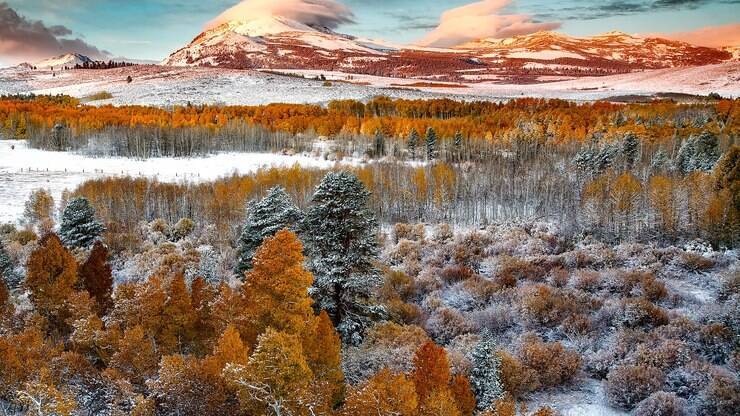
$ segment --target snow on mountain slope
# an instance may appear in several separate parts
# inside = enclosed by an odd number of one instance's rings
[[[550,60],[570,58],[580,60],[577,64],[585,68],[592,67],[622,69],[622,70],[651,69],[671,67],[694,66],[719,63],[731,59],[732,55],[726,51],[710,48],[691,45],[687,43],[657,38],[643,38],[616,31],[590,37],[575,37],[553,32],[541,32],[504,39],[486,39],[462,45],[458,48],[476,53],[482,53],[487,57],[498,57],[505,60],[510,59]]]
[[[76,65],[82,65],[85,63],[92,63],[95,61],[84,55],[74,53],[70,53],[43,60],[33,65],[38,69],[55,69],[72,68]]]
[[[432,79],[442,81],[481,81],[497,79],[502,82],[524,84],[540,82],[548,77],[551,81],[588,76],[600,76],[663,68],[707,65],[733,60],[733,51],[696,46],[685,43],[656,38],[642,38],[619,32],[612,32],[590,37],[575,37],[553,32],[542,32],[505,39],[485,39],[450,49],[426,48],[358,38],[339,34],[325,28],[315,27],[279,16],[263,17],[229,21],[201,33],[188,45],[169,56],[162,64],[173,66],[216,66],[240,69],[291,69],[333,71],[404,78]],[[470,72],[476,72],[477,77],[471,77]]]
[[[318,57],[320,62],[326,63],[327,60],[338,60],[340,56],[373,55],[382,54],[377,50],[356,41],[351,37],[338,34],[326,28],[315,28],[293,20],[277,16],[269,16],[250,20],[231,21],[205,31],[199,35],[187,46],[175,52],[163,61],[163,65],[178,66],[219,66],[235,68],[244,68],[292,67],[309,64],[312,59]]]

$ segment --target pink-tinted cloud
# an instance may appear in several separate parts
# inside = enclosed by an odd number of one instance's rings
[[[110,53],[101,50],[79,38],[67,38],[73,31],[63,26],[46,26],[42,21],[31,21],[20,15],[5,2],[0,2],[0,63],[7,65],[16,64],[25,61],[35,61],[66,53],[81,53],[93,59],[105,59],[110,57]]]
[[[644,37],[658,37],[685,42],[696,45],[711,47],[740,46],[740,23],[734,23],[717,26],[709,26],[692,31],[667,33],[658,33],[640,34]]]
[[[446,11],[441,15],[439,25],[416,43],[421,45],[443,47],[449,47],[459,45],[466,42],[487,38],[503,38],[559,28],[561,24],[557,22],[539,22],[533,21],[531,15],[521,14],[499,14],[512,0],[483,0]]]
[[[251,20],[259,18],[274,16],[281,16],[308,25],[334,29],[341,24],[353,22],[354,15],[348,7],[334,0],[245,0],[227,10],[206,25],[208,30],[224,23],[234,20]]]

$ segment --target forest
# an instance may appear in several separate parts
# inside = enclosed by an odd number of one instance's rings
[[[587,390],[589,404],[617,414],[706,416],[735,414],[740,406],[740,275],[737,250],[740,233],[740,147],[736,142],[740,100],[717,100],[688,104],[660,100],[650,104],[576,103],[557,100],[520,99],[502,103],[373,99],[367,102],[337,101],[326,106],[274,105],[255,107],[188,106],[171,108],[87,106],[68,96],[0,98],[0,124],[4,140],[25,140],[38,149],[143,158],[247,151],[308,153],[345,163],[329,169],[269,168],[207,182],[162,183],[153,178],[112,177],[90,180],[56,200],[43,188],[31,193],[19,223],[0,225],[0,408],[5,414],[70,415],[325,415],[484,416],[555,415]]]

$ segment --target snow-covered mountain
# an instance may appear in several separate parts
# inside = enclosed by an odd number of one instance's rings
[[[272,16],[244,21],[231,21],[205,31],[199,35],[188,45],[170,55],[162,64],[174,66],[221,66],[235,68],[287,68],[307,65],[313,67],[326,65],[328,60],[335,61],[344,55],[377,56],[383,53],[356,41],[355,38],[335,33],[328,29],[312,27],[296,21],[277,16]]]
[[[583,76],[607,75],[662,68],[693,66],[721,63],[733,59],[732,51],[697,46],[658,38],[642,38],[619,32],[611,32],[591,37],[575,37],[553,32],[542,32],[505,39],[486,39],[447,49],[395,45],[339,34],[326,28],[310,26],[278,15],[251,19],[229,21],[201,33],[188,45],[170,55],[162,64],[172,66],[215,66],[240,69],[287,69],[333,71],[405,78],[417,78],[454,81],[495,81],[520,83],[541,82],[549,77],[552,81]]]
[[[637,37],[622,32],[614,31],[590,37],[574,37],[555,32],[543,32],[503,39],[486,39],[462,45],[458,48],[479,54],[484,58],[494,58],[523,63],[531,62],[558,61],[584,67],[611,67],[625,69],[651,69],[672,67],[695,66],[718,63],[731,59],[731,54],[723,50],[697,46],[686,43],[651,37]]]
[[[93,63],[94,60],[84,55],[75,53],[69,53],[46,59],[32,65],[38,69],[57,69],[72,68],[76,65],[82,65],[85,63]]]

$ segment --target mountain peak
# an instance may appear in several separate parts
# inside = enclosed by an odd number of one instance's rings
[[[280,16],[267,16],[254,19],[243,20],[235,20],[231,21],[226,24],[229,30],[244,36],[253,37],[261,37],[269,35],[273,35],[292,32],[313,32],[317,30],[308,25]]]
[[[39,69],[54,68],[62,69],[66,67],[74,67],[75,65],[94,62],[94,60],[84,55],[77,53],[68,53],[53,57],[37,62],[34,66]]]

